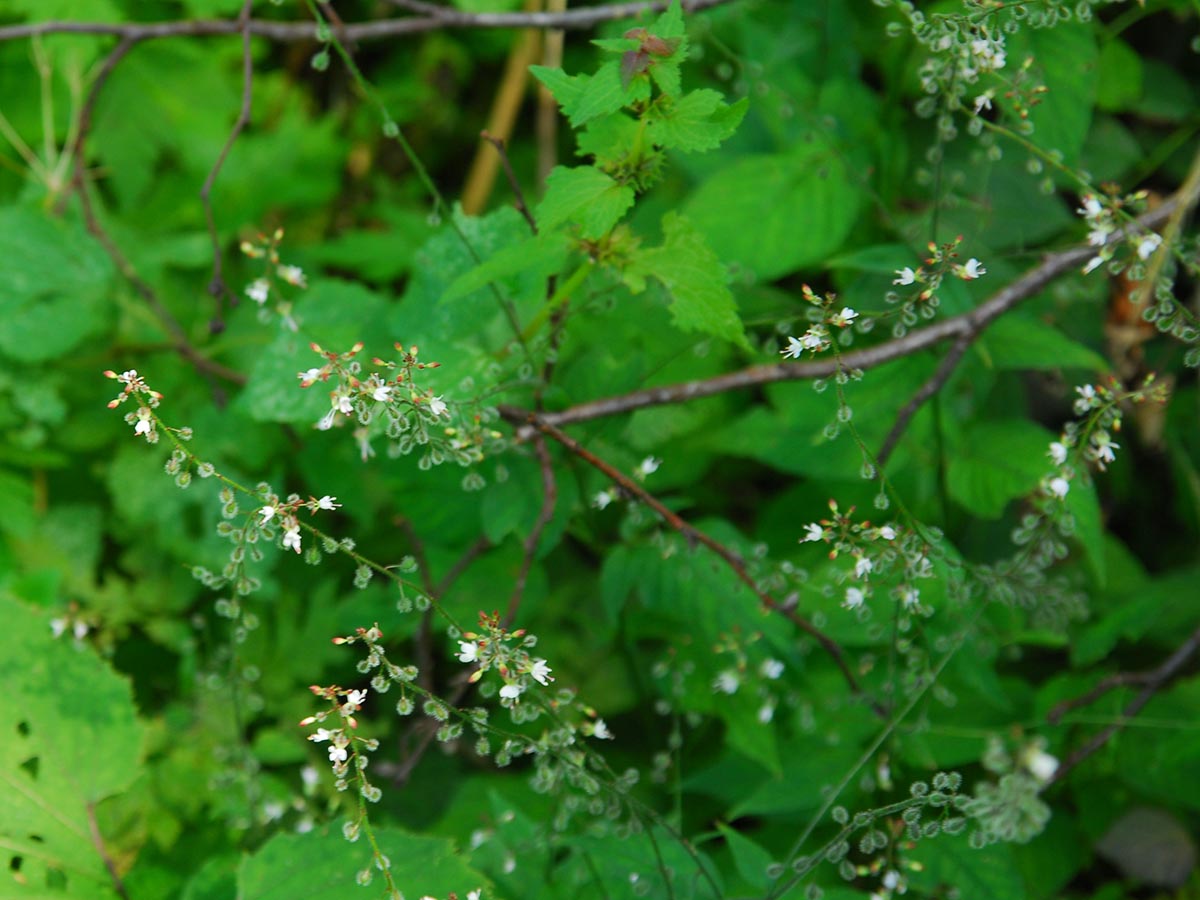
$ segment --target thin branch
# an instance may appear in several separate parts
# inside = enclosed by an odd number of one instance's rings
[[[496,149],[507,179],[514,194],[514,205],[517,210],[527,222],[534,236],[538,236],[538,228],[536,220],[526,202],[522,189],[514,171],[507,153],[504,140],[494,136],[486,130],[480,133],[481,138],[491,144]]]
[[[784,616],[800,629],[814,638],[834,661],[854,695],[865,696],[839,644],[798,613],[791,605],[780,603],[760,588],[748,572],[744,561],[740,555],[684,520],[664,505],[635,481],[588,450],[537,414],[514,407],[501,405],[498,409],[502,417],[514,425],[527,425],[534,430],[550,437],[615,482],[626,492],[654,510],[667,524],[681,534],[690,545],[702,544],[724,561],[740,581],[753,592],[765,608]],[[881,707],[871,701],[872,709],[881,715],[887,714]]]
[[[843,354],[839,358],[761,365],[709,378],[641,390],[588,402],[543,416],[541,422],[556,427],[605,417],[652,406],[685,402],[734,390],[753,388],[768,383],[833,377],[839,368],[867,370],[919,352],[947,340],[964,338],[971,342],[997,319],[1040,291],[1060,275],[1082,265],[1096,253],[1098,247],[1082,245],[1050,255],[1039,265],[997,292],[973,310],[941,321],[882,344]],[[1167,219],[1179,199],[1177,195],[1110,235],[1109,244],[1153,227]],[[528,425],[518,430],[518,438],[528,438],[535,429]]]
[[[1047,784],[1052,784],[1061,780],[1073,769],[1105,745],[1126,723],[1137,715],[1163,686],[1178,674],[1200,647],[1200,628],[1197,628],[1178,649],[1154,670],[1140,675],[1115,676],[1102,682],[1092,691],[1077,700],[1066,702],[1055,707],[1048,716],[1049,721],[1055,722],[1068,710],[1091,702],[1120,683],[1119,679],[1124,678],[1124,683],[1143,683],[1145,688],[1122,710],[1118,721],[1109,725],[1076,750],[1061,763]]]
[[[660,12],[669,6],[668,0],[653,0],[649,2],[631,2],[553,12],[476,13],[423,4],[420,16],[346,24],[341,36],[346,41],[374,40],[446,29],[508,29],[531,28],[586,29],[604,22],[632,18],[646,12]],[[197,37],[239,34],[243,29],[238,20],[177,21],[117,23],[54,21],[0,27],[0,41],[4,41],[58,33],[109,35],[138,41],[183,36]],[[307,22],[285,22],[251,19],[245,26],[251,35],[281,42],[318,41],[317,25]],[[682,5],[687,13],[718,6],[731,0],[685,0]]]
[[[536,435],[533,442],[542,475],[543,491],[542,505],[534,525],[523,544],[523,553],[521,566],[511,594],[504,622],[504,627],[510,627],[515,619],[542,534],[554,515],[558,492],[552,461],[545,440],[541,435]]]
[[[86,811],[90,836],[93,846],[102,860],[109,874],[114,890],[122,900],[129,900],[129,896],[114,860],[108,852],[102,837],[95,814],[95,805],[89,802],[86,806]]]
[[[879,469],[883,469],[911,420],[922,405],[942,388],[956,369],[959,362],[973,342],[973,337],[964,334],[954,341],[950,349],[942,359],[933,375],[921,386],[909,401],[899,412],[876,457],[876,463]]]
[[[242,35],[243,66],[241,107],[237,118],[227,139],[204,182],[199,195],[203,206],[213,253],[213,271],[208,290],[210,294],[218,299],[218,315],[214,325],[219,322],[222,308],[219,302],[229,294],[222,273],[222,250],[211,201],[211,192],[217,177],[238,137],[249,122],[252,107],[253,65],[251,50],[251,39],[248,27],[253,0],[246,0],[238,18]]]

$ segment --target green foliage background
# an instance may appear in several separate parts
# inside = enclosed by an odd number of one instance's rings
[[[262,272],[236,246],[283,227],[282,257],[308,273],[307,290],[289,290],[299,333],[207,293],[214,259],[198,192],[230,134],[242,93],[239,38],[176,36],[137,44],[98,92],[86,147],[92,201],[125,266],[88,231],[69,156],[82,103],[115,39],[62,33],[0,44],[0,535],[0,897],[347,897],[372,851],[341,836],[357,799],[334,791],[324,754],[295,724],[315,710],[308,684],[365,687],[354,652],[329,640],[379,622],[392,660],[417,663],[443,695],[464,671],[442,618],[397,613],[394,586],[353,587],[354,564],[333,554],[317,569],[282,551],[251,567],[262,588],[240,602],[259,627],[241,633],[191,571],[227,562],[216,485],[199,480],[184,492],[160,471],[170,448],[145,445],[107,404],[115,388],[99,372],[136,368],[163,397],[163,421],[195,430],[194,451],[235,480],[342,503],[318,524],[386,567],[415,555],[430,586],[472,554],[439,602],[461,624],[508,605],[544,500],[538,459],[504,422],[489,422],[505,438],[475,469],[486,486],[465,492],[461,467],[362,455],[346,429],[315,431],[328,391],[298,389],[296,374],[320,362],[308,344],[391,358],[395,341],[443,364],[421,382],[453,402],[561,408],[775,362],[786,335],[805,331],[804,283],[865,314],[884,313],[895,272],[959,233],[988,276],[943,286],[939,317],[969,311],[1048,253],[1087,239],[1070,170],[1167,196],[1186,180],[1200,125],[1195,4],[1176,0],[1098,6],[1095,18],[1009,35],[1010,70],[1029,55],[1049,91],[1031,111],[1032,134],[967,136],[939,145],[934,120],[916,115],[924,53],[910,36],[887,37],[898,12],[854,0],[737,2],[658,23],[677,51],[644,85],[679,98],[635,126],[618,56],[636,46],[628,20],[568,34],[564,71],[535,67],[508,154],[541,230],[532,238],[502,178],[479,217],[437,205],[336,53],[324,72],[311,66],[321,44],[252,38],[252,111],[211,192],[227,283],[235,296]],[[1178,828],[1139,852],[1179,864],[1200,821],[1195,664],[1160,689],[1131,726],[1022,810],[1048,804],[1053,817],[1034,840],[973,849],[961,834],[905,843],[901,807],[912,784],[957,769],[966,795],[995,777],[983,763],[994,735],[1014,753],[1038,736],[1060,761],[1119,715],[1139,686],[1122,686],[1053,725],[1047,712],[1115,673],[1153,669],[1200,624],[1200,433],[1196,379],[1179,342],[1153,335],[1131,360],[1105,331],[1117,282],[1103,274],[1066,274],[987,330],[912,422],[886,468],[895,505],[882,513],[849,428],[830,439],[842,395],[864,446],[877,451],[903,406],[938,367],[940,351],[912,353],[823,392],[785,380],[586,421],[568,429],[590,451],[628,474],[650,455],[664,462],[644,483],[668,507],[748,561],[754,577],[843,646],[867,694],[907,713],[888,729],[812,638],[763,608],[729,568],[629,498],[595,508],[611,479],[554,444],[557,503],[533,551],[516,623],[617,737],[598,745],[616,773],[635,766],[641,828],[608,827],[588,802],[532,792],[523,762],[499,769],[464,743],[432,748],[406,773],[423,731],[374,697],[359,715],[363,732],[381,741],[370,768],[384,794],[370,815],[404,896],[535,898],[798,896],[815,884],[836,899],[879,890],[883,871],[901,870],[911,895],[997,899],[1133,895],[1104,859],[1128,866],[1129,850],[1098,850],[1110,828],[1138,806],[1169,813]],[[1171,383],[1169,403],[1128,416],[1109,472],[1072,483],[1073,542],[1052,573],[1087,597],[1086,620],[956,595],[951,570],[1001,562],[1049,467],[1045,449],[1072,415],[1073,387],[1130,367]],[[459,194],[515,33],[465,28],[356,43],[355,61],[445,197]],[[841,608],[845,560],[798,540],[831,500],[878,522],[910,516],[945,533],[935,580],[921,583],[931,617],[902,617],[882,591],[862,617]],[[110,22],[236,18],[241,0],[6,0],[0,25],[63,19]],[[853,841],[849,879],[831,862],[795,885],[779,870],[840,834],[826,798],[853,812],[878,808],[887,849]],[[562,104],[557,166],[540,186],[533,110],[539,82]],[[335,5],[347,23],[399,12],[366,0]],[[308,7],[254,3],[256,18],[307,21]],[[459,0],[465,12],[516,10],[506,0]],[[1177,299],[1195,312],[1195,276],[1178,278]],[[207,367],[179,353],[164,310]],[[528,331],[528,360],[494,291]],[[891,323],[855,337],[855,348],[887,341]],[[712,687],[730,669],[743,680],[735,695]],[[778,681],[755,674],[768,659],[785,665]],[[927,14],[965,11],[946,2],[920,5]]]

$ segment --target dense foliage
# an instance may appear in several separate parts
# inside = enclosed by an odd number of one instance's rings
[[[612,11],[492,0],[274,3],[250,0],[5,0],[0,10],[0,861],[0,897],[240,898],[385,896],[483,898],[1122,897],[1146,890],[1195,892],[1200,625],[1200,337],[1194,207],[1200,197],[1200,53],[1195,2],[748,0]]]

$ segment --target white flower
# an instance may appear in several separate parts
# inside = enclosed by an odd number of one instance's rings
[[[348,753],[345,747],[339,746],[336,744],[332,744],[328,749],[328,754],[330,762],[337,763],[346,761],[348,757]]]
[[[303,288],[307,287],[306,278],[302,268],[292,265],[279,265],[276,270],[280,278],[292,285]]]
[[[855,564],[855,577],[860,578],[866,578],[873,569],[873,563],[870,558],[863,556],[857,556]]]
[[[1046,783],[1052,778],[1059,766],[1058,759],[1035,745],[1024,753],[1021,760],[1025,768],[1041,783]]]
[[[467,893],[467,900],[481,900],[482,894],[482,888],[478,888]]]
[[[907,609],[911,609],[915,607],[919,604],[919,589],[907,587],[901,590],[901,598],[903,606]]]
[[[846,610],[853,610],[862,606],[866,599],[865,594],[860,588],[854,587],[849,587],[846,591],[845,599],[842,605]]]
[[[1047,489],[1051,495],[1060,499],[1065,498],[1070,488],[1069,481],[1062,477],[1055,477],[1048,482]]]
[[[990,90],[977,96],[974,101],[974,112],[977,116],[985,109],[992,109],[993,105],[992,102],[993,92]]]
[[[532,678],[540,684],[544,686],[555,679],[550,674],[552,670],[547,664],[546,659],[536,659],[529,673]]]
[[[1092,436],[1093,452],[1101,471],[1105,470],[1107,464],[1115,460],[1114,449],[1120,449],[1120,445],[1113,442],[1107,431],[1101,429]]]
[[[987,273],[986,269],[977,258],[971,258],[966,263],[956,267],[956,271],[960,278],[967,280],[973,280],[978,278]]]
[[[337,411],[349,416],[354,410],[353,404],[349,395],[345,393],[335,392],[331,398],[331,404]]]
[[[826,336],[824,330],[816,326],[811,326],[801,339],[801,343],[805,349],[815,352],[821,350],[824,346],[826,342]]]
[[[1054,463],[1060,466],[1064,464],[1068,456],[1068,449],[1066,445],[1061,442],[1055,441],[1050,444],[1048,454]]]
[[[1089,384],[1076,387],[1076,391],[1079,396],[1074,403],[1074,410],[1077,415],[1082,415],[1086,413],[1090,410],[1100,405],[1100,400],[1094,387]]]
[[[319,430],[325,431],[332,428],[338,410],[335,406],[319,420],[315,427]]]
[[[888,869],[882,877],[881,882],[884,888],[889,891],[894,891],[901,885],[901,876],[894,870]]]
[[[1082,274],[1089,274],[1105,262],[1104,256],[1098,255],[1093,257],[1092,257],[1082,270]]]
[[[831,324],[840,327],[845,327],[851,323],[859,314],[853,309],[849,307],[843,307],[842,310],[831,318]]]
[[[259,511],[260,517],[260,525],[268,522],[273,518],[277,511],[275,507],[270,505],[264,507]]]
[[[737,672],[732,669],[727,669],[719,673],[713,684],[714,691],[732,695],[737,691],[740,685],[740,680]]]
[[[879,528],[878,532],[880,537],[889,541],[895,540],[897,534],[894,527],[890,525],[884,525]]]
[[[313,742],[322,742],[327,740],[331,740],[337,735],[337,731],[331,731],[324,728],[319,728],[316,732],[308,737],[309,740]]]
[[[346,694],[345,701],[343,708],[351,707],[355,709],[360,708],[366,697],[367,691],[362,689],[358,689],[350,691]]]
[[[63,618],[53,618],[49,623],[54,638],[59,638],[65,633],[67,626],[67,621]]]
[[[1147,260],[1158,248],[1162,244],[1162,239],[1160,235],[1152,233],[1139,241],[1137,248],[1137,254],[1141,260]]]
[[[259,278],[249,284],[245,289],[245,294],[251,299],[260,305],[264,304],[268,298],[270,289],[270,282],[264,278]]]
[[[301,382],[301,386],[305,387],[310,385],[316,381],[321,377],[323,370],[320,368],[313,367],[297,375]]]
[[[301,540],[300,529],[298,525],[293,525],[285,529],[282,540],[282,545],[284,549],[292,549],[297,553],[301,553]]]
[[[523,685],[512,683],[506,683],[499,691],[499,697],[516,701],[524,690]]]
[[[824,540],[825,536],[824,528],[818,523],[810,523],[805,526],[805,534],[800,542],[811,542]]]
[[[898,277],[893,280],[893,284],[905,286],[913,284],[917,281],[918,273],[910,267],[905,267],[894,272]]]
[[[662,460],[648,455],[639,465],[637,473],[639,477],[644,478],[650,474],[655,473],[661,464]]]
[[[613,739],[613,736],[607,725],[603,719],[597,719],[593,725],[592,733],[595,738],[605,740]]]
[[[782,356],[799,359],[805,349],[803,343],[795,337],[788,337],[789,346],[780,352]]]
[[[153,429],[154,425],[151,410],[147,407],[140,407],[137,412],[137,422],[135,426],[135,434],[140,435],[148,435]]]
[[[434,416],[440,416],[446,413],[448,408],[447,405],[440,396],[433,396],[429,402],[429,408]]]
[[[317,508],[324,510],[334,510],[342,505],[336,502],[336,497],[328,495],[323,495],[317,502]]]
[[[76,620],[72,627],[72,632],[74,637],[77,641],[81,641],[87,634],[89,630],[89,627],[87,623],[81,620]]]
[[[592,505],[598,509],[603,510],[615,500],[615,492],[610,490],[602,490],[595,495],[592,501]]]
[[[757,712],[757,719],[760,724],[767,724],[772,720],[775,709],[775,705],[773,701],[768,701],[761,706]]]
[[[386,402],[393,389],[390,385],[382,385],[376,388],[375,388],[372,394],[372,398],[377,401]]]
[[[784,664],[780,661],[772,658],[767,658],[760,664],[759,671],[762,676],[772,680],[778,679],[782,674],[785,668]]]
[[[1095,195],[1090,193],[1083,195],[1082,200],[1083,206],[1075,211],[1089,219],[1100,216],[1104,210],[1103,206]]]
[[[1090,246],[1102,246],[1106,243],[1111,232],[1111,227],[1105,225],[1101,225],[1094,228],[1089,232],[1087,241]]]
[[[457,656],[459,660],[464,663],[471,663],[478,660],[478,644],[472,641],[459,641],[459,652]]]

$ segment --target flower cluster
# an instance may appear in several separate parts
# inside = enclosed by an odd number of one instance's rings
[[[278,248],[284,236],[283,229],[278,229],[269,236],[260,234],[255,241],[243,241],[240,246],[241,252],[251,259],[263,260],[263,273],[246,287],[244,293],[260,307],[260,318],[266,321],[271,315],[266,306],[268,300],[276,296],[275,311],[279,314],[284,325],[291,331],[297,331],[299,326],[292,315],[292,302],[283,295],[278,283],[281,282],[302,290],[307,287],[307,277],[299,266],[281,263]]]
[[[119,395],[107,404],[110,409],[116,408],[132,397],[136,399],[139,405],[137,411],[126,414],[125,421],[134,426],[135,434],[144,436],[147,442],[153,444],[158,442],[157,421],[152,409],[156,409],[164,395],[149,388],[142,376],[132,369],[119,374],[111,370],[106,370],[102,373],[108,378],[117,380],[124,386]]]
[[[325,495],[320,498],[310,497],[307,501],[294,494],[281,501],[274,493],[266,495],[267,502],[258,510],[259,528],[277,520],[282,530],[281,545],[284,549],[291,549],[297,553],[301,553],[301,543],[300,524],[296,514],[302,508],[307,508],[312,515],[321,510],[331,511],[341,506],[333,496]]]
[[[753,686],[757,706],[756,715],[758,723],[765,725],[772,721],[780,700],[774,685],[785,673],[785,663],[771,656],[763,657],[756,666],[752,666],[742,642],[736,635],[725,635],[713,647],[715,654],[729,654],[733,656],[732,664],[720,670],[712,682],[712,689],[715,694],[735,695],[745,686]]]
[[[545,687],[554,680],[546,660],[532,657],[526,650],[536,645],[536,638],[522,629],[510,632],[501,625],[498,613],[487,614],[480,611],[479,624],[482,633],[464,632],[459,643],[458,660],[463,663],[476,664],[477,668],[470,677],[471,682],[479,681],[485,672],[495,669],[503,681],[499,694],[502,706],[512,707],[533,682]]]
[[[327,754],[335,777],[338,790],[346,790],[350,773],[350,758],[357,755],[359,748],[371,752],[379,746],[376,740],[363,738],[355,734],[359,723],[353,714],[360,710],[368,693],[361,689],[346,689],[336,685],[328,686],[311,685],[310,690],[314,695],[329,701],[329,708],[301,720],[300,727],[324,723],[332,717],[337,727],[320,727],[307,738],[316,743],[328,742]],[[357,768],[361,795],[372,801],[379,800],[379,790],[369,785],[362,773],[363,766],[359,764]]]
[[[843,306],[840,310],[835,310],[836,294],[828,293],[823,296],[817,295],[806,283],[802,288],[802,294],[805,301],[812,305],[814,321],[800,338],[793,336],[788,337],[788,346],[780,352],[784,357],[798,359],[806,350],[816,354],[829,348],[832,340],[829,328],[848,329],[859,317],[859,313],[852,308]]]
[[[908,612],[928,614],[933,611],[921,603],[920,590],[914,582],[933,577],[934,572],[927,545],[915,532],[895,524],[874,525],[868,521],[857,522],[852,519],[853,507],[841,513],[835,500],[830,500],[831,518],[809,523],[805,528],[800,543],[821,542],[830,545],[829,556],[831,560],[848,553],[853,560],[853,568],[842,574],[842,580],[854,582],[845,589],[842,607],[848,610],[862,609],[873,594],[873,584],[889,579],[895,582],[888,593]]]
[[[1111,239],[1118,228],[1118,216],[1120,211],[1126,207],[1142,205],[1148,196],[1144,190],[1123,198],[1101,197],[1091,192],[1081,195],[1081,205],[1076,211],[1084,220],[1088,228],[1088,245],[1099,248],[1097,253],[1085,265],[1082,271],[1086,275],[1113,259],[1119,244]],[[1143,235],[1131,236],[1134,254],[1143,262],[1149,259],[1162,244],[1162,237],[1153,231]]]

